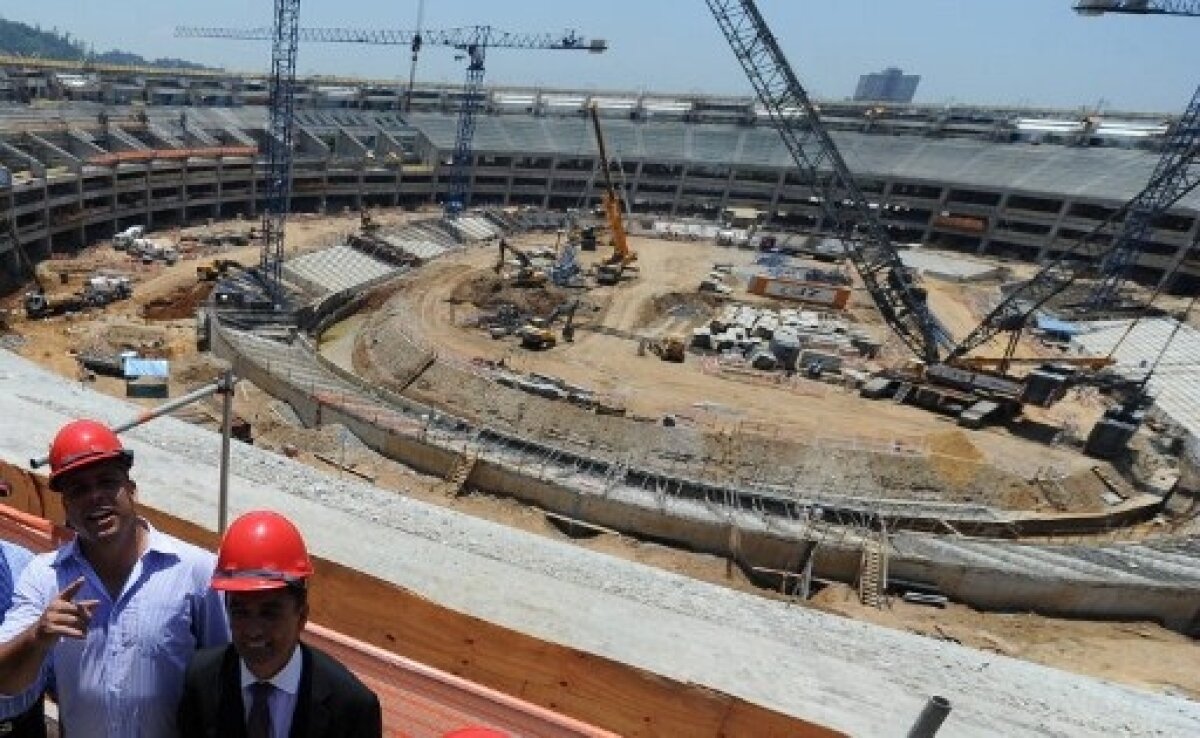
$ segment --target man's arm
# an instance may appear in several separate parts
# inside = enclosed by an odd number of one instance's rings
[[[0,694],[15,695],[35,687],[41,676],[43,664],[60,637],[85,638],[93,609],[98,602],[94,600],[72,601],[86,580],[81,576],[53,597],[37,619],[6,641],[0,643]],[[28,614],[35,606],[23,589],[19,586],[15,605],[6,619],[5,631],[22,624],[22,620],[28,620]],[[28,585],[27,577],[23,577],[21,585]]]

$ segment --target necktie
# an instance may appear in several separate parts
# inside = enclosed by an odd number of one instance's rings
[[[250,686],[252,701],[247,723],[247,738],[272,738],[272,727],[269,706],[269,699],[274,689],[272,683],[259,681]]]

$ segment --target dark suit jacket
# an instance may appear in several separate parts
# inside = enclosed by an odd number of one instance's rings
[[[382,738],[382,720],[379,699],[342,665],[320,651],[301,643],[302,673],[289,738]],[[182,738],[245,738],[245,708],[243,703],[237,654],[232,645],[198,651],[187,668],[183,695],[178,711],[178,727]]]

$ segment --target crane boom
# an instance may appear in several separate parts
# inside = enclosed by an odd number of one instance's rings
[[[1167,209],[1162,203],[1172,196],[1171,187],[1179,184],[1179,180],[1161,179],[1162,186],[1134,206],[1116,238],[1116,247],[1103,263],[1101,278],[1089,297],[1089,306],[1100,308],[1112,303],[1119,297],[1119,291],[1130,265],[1135,261],[1143,243],[1152,229],[1154,219]],[[1195,156],[1196,145],[1200,138],[1200,87],[1182,115],[1166,136],[1160,159],[1156,166],[1152,181],[1177,164],[1182,157]],[[1200,0],[1083,0],[1075,5],[1075,10],[1084,15],[1101,15],[1106,13],[1174,15],[1200,17]]]
[[[1082,15],[1099,15],[1107,13],[1200,16],[1200,0],[1080,0],[1076,4],[1074,9]]]
[[[799,171],[800,181],[813,187],[826,222],[830,222],[885,321],[910,349],[928,363],[938,363],[941,346],[949,343],[949,338],[932,317],[921,293],[910,283],[907,272],[884,227],[861,192],[808,95],[791,68],[768,25],[752,0],[705,0],[709,8],[743,68]]]
[[[459,111],[454,150],[450,165],[449,189],[444,205],[446,217],[455,217],[467,206],[470,194],[470,174],[473,161],[473,141],[476,117],[483,104],[483,83],[487,48],[496,48],[585,51],[596,54],[607,50],[607,42],[599,39],[586,39],[573,30],[557,33],[520,33],[504,31],[487,25],[477,25],[444,29],[408,31],[404,30],[332,28],[307,28],[293,29],[298,40],[307,42],[342,43],[409,46],[415,55],[423,45],[450,47],[465,52],[468,65]],[[273,38],[273,30],[269,28],[232,28],[179,26],[175,30],[175,36],[186,38],[210,38],[232,40],[264,40]],[[411,99],[411,83],[408,95]]]
[[[1035,276],[1013,291],[992,310],[974,330],[949,352],[947,361],[963,357],[1001,332],[1021,330],[1030,316],[1047,301],[1111,254],[1120,244],[1107,238],[1113,231],[1116,223],[1141,203],[1155,197],[1155,193],[1169,191],[1171,196],[1160,203],[1165,210],[1200,185],[1200,167],[1197,163],[1197,151],[1194,146],[1189,155],[1182,157],[1171,168],[1152,179],[1140,193],[1098,225],[1055,261],[1042,268]]]
[[[1182,195],[1176,191],[1192,182],[1200,172],[1193,172],[1190,177],[1187,170],[1196,164],[1197,147],[1200,143],[1200,88],[1197,88],[1185,112],[1170,130],[1163,144],[1163,149],[1151,179],[1152,185],[1134,200],[1121,230],[1114,239],[1114,248],[1101,264],[1101,278],[1089,297],[1089,304],[1094,307],[1102,307],[1115,301],[1119,296],[1119,289],[1153,227],[1155,222]],[[1174,171],[1175,176],[1163,176]]]
[[[464,50],[484,39],[490,48],[605,51],[608,43],[599,39],[588,40],[572,29],[559,33],[525,33],[505,31],[488,25],[477,25],[445,29],[415,30],[328,28],[298,28],[298,40],[306,42],[339,43],[411,46],[418,37],[422,46],[442,46]],[[265,27],[243,28],[177,26],[174,36],[184,38],[209,38],[231,40],[270,40],[273,29]]]
[[[637,259],[637,255],[630,250],[624,225],[621,201],[611,175],[609,160],[600,122],[597,106],[593,103],[589,108],[598,150],[601,169],[604,175],[605,187],[603,203],[607,222],[611,232],[611,238],[614,251],[608,262],[614,264],[627,265]]]

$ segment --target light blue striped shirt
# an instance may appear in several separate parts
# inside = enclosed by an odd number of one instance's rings
[[[21,546],[0,540],[0,625],[4,622],[6,612],[11,604],[17,580],[22,571],[33,558],[33,554]],[[38,698],[40,693],[32,692],[13,698],[0,697],[0,721],[24,713]]]
[[[119,596],[113,601],[74,540],[53,553],[36,556],[18,581],[13,607],[0,629],[0,642],[8,641],[35,623],[54,596],[81,575],[86,580],[75,600],[98,600],[85,639],[62,638],[52,650],[36,683],[26,692],[38,693],[51,677],[57,688],[60,720],[67,733],[103,738],[175,738],[175,713],[181,696],[185,669],[195,650],[229,642],[228,626],[221,598],[209,587],[216,560],[211,553],[159,532],[148,526],[147,548],[137,562]]]

